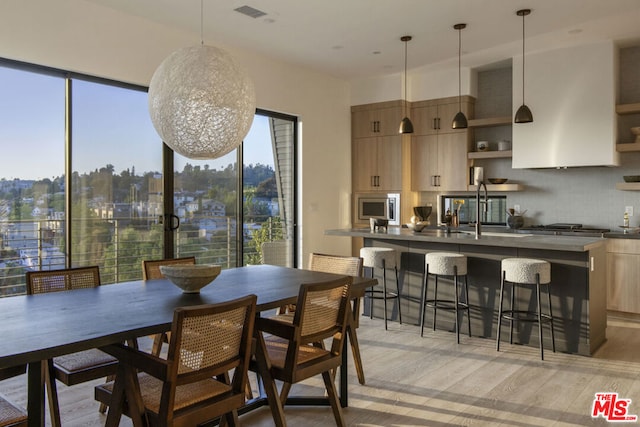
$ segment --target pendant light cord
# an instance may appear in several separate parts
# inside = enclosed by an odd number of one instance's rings
[[[459,40],[458,59],[458,71],[459,77],[458,81],[459,91],[459,111],[462,111],[461,106],[461,31],[462,27],[458,29],[459,36]]]
[[[204,46],[204,38],[203,34],[204,20],[203,16],[204,14],[204,0],[201,0],[201,13],[200,26],[200,30],[201,46]]]
[[[522,102],[524,106],[525,104],[525,18],[526,14],[523,13],[522,16],[523,23],[522,26],[522,50],[523,54],[522,61]]]
[[[405,47],[404,76],[404,105],[405,117],[407,116],[406,113],[407,92],[407,52],[408,40],[405,40]]]

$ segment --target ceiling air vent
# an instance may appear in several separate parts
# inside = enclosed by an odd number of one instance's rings
[[[267,15],[267,13],[249,6],[248,5],[244,5],[233,10],[235,11],[250,17],[254,18],[258,18]]]

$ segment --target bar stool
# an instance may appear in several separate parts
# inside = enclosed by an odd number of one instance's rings
[[[363,260],[363,267],[367,268],[371,268],[371,277],[374,277],[374,272],[375,268],[381,268],[383,276],[383,290],[368,289],[363,297],[371,299],[370,310],[370,317],[373,318],[373,300],[381,298],[384,302],[384,314],[385,330],[387,330],[387,299],[393,299],[397,301],[399,323],[402,324],[401,306],[399,297],[400,293],[399,288],[397,264],[396,258],[397,254],[395,249],[383,247],[363,247],[360,251],[360,256]],[[386,271],[389,267],[395,269],[396,288],[396,292],[388,291],[387,284]]]
[[[459,336],[460,327],[459,322],[459,309],[465,310],[467,314],[469,338],[471,337],[468,289],[466,277],[467,273],[467,258],[464,254],[444,252],[432,252],[425,255],[425,267],[424,280],[421,298],[421,315],[420,319],[421,337],[423,336],[425,317],[425,310],[427,306],[433,309],[433,330],[436,330],[436,314],[438,309],[453,311],[455,315],[455,326],[457,343],[460,343]],[[453,276],[454,296],[453,300],[445,299],[438,299],[438,278],[442,276]],[[433,299],[427,299],[428,285],[428,280],[430,274],[435,276],[435,287]],[[464,286],[465,302],[459,301],[459,293],[458,278],[464,275]]]
[[[554,335],[550,288],[551,276],[551,266],[549,262],[537,259],[519,258],[507,258],[502,260],[501,265],[502,277],[501,281],[496,350],[499,351],[500,347],[501,327],[502,319],[510,320],[510,344],[513,344],[513,321],[537,322],[539,331],[539,343],[541,359],[544,360],[542,326],[543,322],[550,324],[553,352],[555,352],[555,339]],[[537,306],[537,311],[517,310],[515,306],[515,295],[517,286],[535,286],[535,291]],[[547,290],[549,309],[549,314],[542,313],[540,285],[547,285]],[[510,310],[503,310],[503,299],[505,284],[512,284],[511,297]]]

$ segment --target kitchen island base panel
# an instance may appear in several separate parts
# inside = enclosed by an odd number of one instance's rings
[[[420,325],[420,300],[424,268],[425,253],[436,251],[459,252],[468,257],[468,287],[472,335],[496,339],[501,270],[500,265],[501,260],[508,257],[520,257],[544,259],[551,263],[551,297],[554,316],[556,351],[590,356],[606,341],[606,254],[605,245],[593,245],[586,251],[569,250],[565,251],[505,246],[484,246],[475,242],[471,245],[392,239],[385,239],[382,234],[364,238],[364,246],[382,246],[393,247],[398,251],[400,260],[398,285],[401,298],[403,322]],[[514,342],[533,347],[539,347],[538,328],[527,322],[517,322],[514,326]],[[455,332],[455,319],[452,313],[443,312],[438,314],[437,329]],[[535,310],[535,301],[530,292],[522,291],[517,294],[517,304],[525,309]],[[439,297],[453,299],[453,286],[442,286],[439,290]],[[550,335],[543,332],[543,345],[550,349],[552,344]],[[396,307],[389,307],[389,319],[397,318]],[[374,306],[374,315],[382,314],[382,304]],[[368,308],[365,304],[364,313],[368,315]]]

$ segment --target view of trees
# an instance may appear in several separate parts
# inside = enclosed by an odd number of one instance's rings
[[[138,175],[133,168],[116,173],[112,164],[86,173],[74,172],[72,178],[72,258],[75,265],[99,265],[104,283],[141,279],[141,260],[163,257],[163,226],[155,216],[135,214],[151,205],[159,186],[160,172],[151,171]],[[237,205],[237,167],[233,163],[220,170],[188,164],[179,172],[175,172],[175,192],[197,203],[198,209],[181,222],[177,244],[181,256],[195,255],[204,262],[227,264],[236,251],[235,240],[229,238],[230,218],[235,217]],[[61,176],[51,179],[45,179],[13,187],[8,181],[0,180],[0,205],[5,207],[0,213],[0,223],[35,221],[50,224],[49,219],[64,220],[65,202],[65,178]],[[247,231],[245,238],[249,243],[250,253],[245,254],[245,263],[260,263],[260,245],[264,240],[283,239],[280,218],[271,218],[270,203],[278,195],[273,167],[258,164],[244,167],[244,223],[255,223],[255,227]],[[4,263],[0,280],[0,286],[11,293],[23,281],[24,267],[17,251],[11,249],[11,242],[5,242],[0,253],[0,264]],[[213,200],[225,206],[225,217],[218,220],[225,224],[224,228],[203,234],[199,222],[208,215],[202,208],[202,200]],[[63,222],[57,221],[61,228],[51,232],[53,237],[47,241],[61,253],[65,253]],[[132,207],[121,216],[114,207],[117,203]],[[105,209],[114,209],[107,221],[100,213]]]

